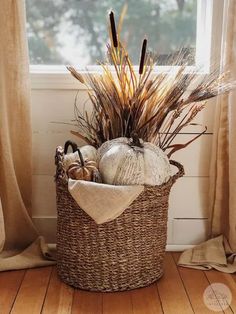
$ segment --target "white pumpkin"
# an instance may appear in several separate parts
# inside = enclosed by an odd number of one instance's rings
[[[160,185],[165,182],[167,182],[171,175],[171,170],[169,160],[165,153],[155,145],[138,139],[134,140],[126,138],[118,138],[104,143],[98,150],[97,157],[98,155],[99,169],[104,183],[118,185]]]
[[[91,145],[85,145],[80,148],[80,152],[81,152],[84,159],[87,160],[92,161],[96,161],[97,159],[97,152],[96,148]],[[70,164],[71,164],[77,160],[79,160],[79,156],[77,151],[73,153],[71,153],[65,154],[63,162],[64,169],[67,170],[68,170]]]
[[[90,145],[85,145],[80,148],[80,150],[84,159],[93,160],[91,161],[96,161],[97,159],[97,150],[94,146]]]

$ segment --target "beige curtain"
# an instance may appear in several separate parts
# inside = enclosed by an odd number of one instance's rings
[[[228,272],[236,272],[236,91],[233,91],[226,95],[219,97],[217,102],[214,129],[212,155],[210,174],[210,200],[211,222],[211,230],[210,240],[190,250],[185,251],[182,255],[179,261],[179,265],[203,269],[215,268],[221,271]],[[224,13],[223,31],[221,55],[221,72],[228,72],[231,79],[236,81],[236,0],[225,0]]]
[[[212,236],[223,234],[227,237],[231,248],[236,252],[236,92],[234,91],[227,95],[223,96],[219,99],[216,114],[214,136],[214,141],[211,164],[212,164],[210,182],[211,189],[210,194],[210,201],[212,213]],[[225,13],[225,21],[223,33],[222,56],[221,68],[223,72],[229,71],[231,78],[236,80],[236,0],[227,1],[227,9]]]
[[[0,198],[0,253],[2,250],[4,245],[5,239],[5,234],[4,225],[3,214],[1,200]]]
[[[0,198],[1,202],[0,211],[0,248],[2,248],[0,256],[0,270],[14,269],[41,266],[53,263],[54,262],[46,259],[49,253],[42,237],[39,236],[30,218],[31,202],[31,186],[32,170],[31,147],[31,126],[28,61],[27,45],[25,23],[25,8],[23,0],[2,0],[0,4]]]

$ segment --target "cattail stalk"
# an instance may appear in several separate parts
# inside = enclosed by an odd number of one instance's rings
[[[111,11],[109,15],[110,19],[111,32],[112,34],[113,45],[116,49],[118,47],[118,43],[116,29],[115,21],[114,17],[114,13]]]
[[[147,45],[147,39],[144,39],[143,41],[140,60],[139,71],[140,76],[143,72],[143,70],[145,62],[146,51]]]

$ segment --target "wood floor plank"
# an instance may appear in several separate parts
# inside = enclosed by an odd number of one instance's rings
[[[131,296],[133,308],[133,314],[156,314],[163,313],[158,293],[156,284],[153,284],[147,287],[134,290],[131,291]]]
[[[96,292],[90,292],[79,290],[75,290],[74,295],[71,314],[102,314],[102,293]]]
[[[193,311],[189,300],[184,287],[173,258],[171,253],[166,253],[164,265],[164,274],[162,278],[157,282],[157,285],[162,306],[164,313],[173,314],[188,314],[193,313]]]
[[[126,292],[104,293],[88,292],[74,289],[61,282],[57,276],[55,267],[45,267],[41,268],[0,273],[0,314],[6,314],[10,313],[19,314],[52,314],[56,313],[67,314],[131,314],[166,314],[188,314],[190,313],[203,314],[213,313],[204,305],[203,298],[203,294],[206,288],[213,283],[223,283],[229,288],[232,294],[232,302],[229,308],[217,313],[236,313],[236,275],[227,274],[216,271],[202,271],[180,267],[176,265],[180,253],[167,253],[165,260],[165,272],[163,277],[156,283],[147,287]]]
[[[132,307],[131,292],[129,291],[125,291],[127,292],[104,293],[103,296],[103,314],[133,314]]]
[[[71,313],[72,304],[73,300],[74,289],[71,287],[62,282],[57,275],[57,271],[55,266],[53,269],[48,288],[43,307],[42,313],[45,314],[67,314]]]
[[[39,314],[41,311],[48,285],[52,269],[52,267],[43,267],[39,268],[31,269],[27,270],[16,298],[13,308],[11,313],[18,314]]]
[[[208,314],[213,312],[207,308],[204,302],[203,295],[205,290],[209,285],[209,283],[203,271],[189,268],[179,267],[177,265],[179,273],[184,285],[193,309],[196,314]],[[180,255],[180,253],[174,252],[176,253],[172,253],[172,255],[175,261],[176,266]],[[224,313],[221,311],[217,312],[220,313]]]
[[[9,314],[12,307],[17,294],[24,276],[25,272],[24,270],[19,270],[15,271],[11,271],[1,272],[0,275],[0,313],[3,314]]]
[[[205,271],[205,274],[210,284],[217,283],[221,283],[225,285],[230,289],[232,296],[232,301],[229,307],[229,308],[224,310],[225,313],[236,313],[236,286],[235,282],[233,278],[230,274],[225,273],[214,270],[209,270],[211,271]]]

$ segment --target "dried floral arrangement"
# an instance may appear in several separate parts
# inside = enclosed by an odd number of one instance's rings
[[[72,67],[67,67],[74,77],[88,88],[88,95],[93,107],[92,114],[88,114],[86,108],[81,113],[75,101],[75,116],[79,131],[70,131],[88,144],[98,148],[106,141],[121,137],[131,138],[135,136],[147,142],[151,142],[167,152],[169,157],[177,150],[184,148],[206,132],[206,128],[199,134],[186,143],[173,144],[176,135],[189,125],[196,125],[193,121],[197,115],[205,106],[208,99],[229,91],[235,86],[235,82],[228,81],[226,74],[218,75],[216,71],[207,75],[199,82],[199,76],[196,71],[186,74],[186,65],[171,67],[167,73],[154,72],[156,64],[155,59],[151,53],[147,51],[147,39],[143,40],[138,71],[134,67],[126,49],[120,39],[120,32],[116,32],[116,26],[113,11],[109,16],[109,26],[110,42],[107,46],[107,59],[100,63],[103,73],[92,73],[82,74]],[[181,58],[181,53],[172,65],[178,65]],[[118,30],[124,18],[121,14]],[[190,92],[190,86],[195,86]]]

